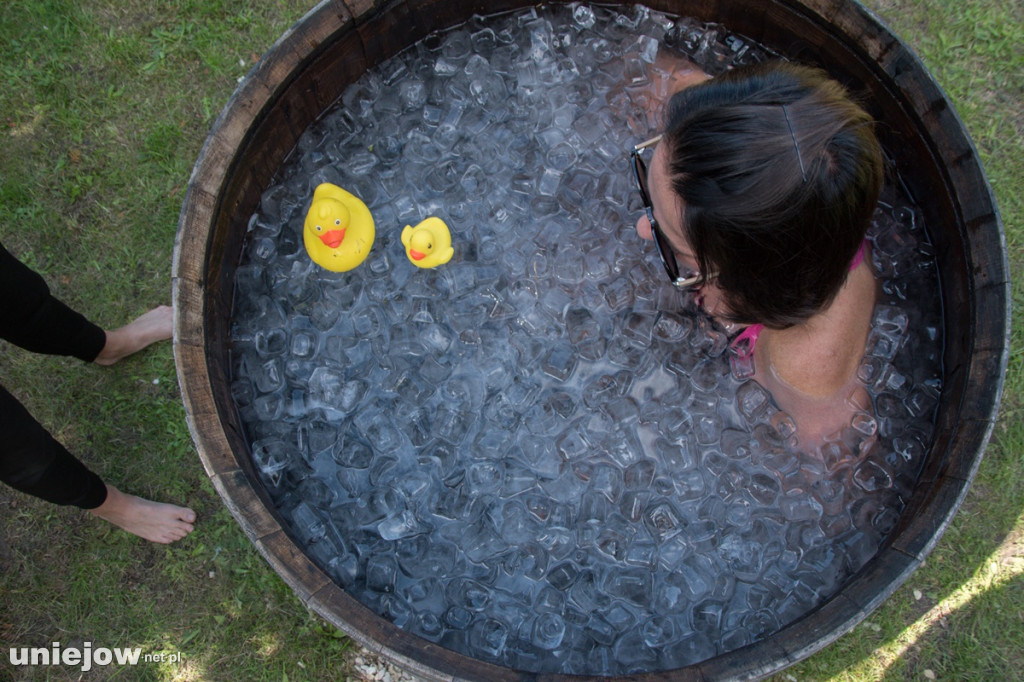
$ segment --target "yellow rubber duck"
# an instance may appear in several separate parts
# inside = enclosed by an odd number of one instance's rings
[[[368,256],[375,237],[374,221],[366,204],[348,191],[330,183],[322,183],[316,187],[304,224],[303,239],[307,254],[317,265],[334,272],[348,271],[360,265]]]
[[[451,238],[448,226],[439,218],[431,216],[425,219],[414,227],[407,225],[403,229],[401,240],[406,249],[406,254],[411,262],[419,268],[433,268],[448,262],[455,252],[451,245]]]

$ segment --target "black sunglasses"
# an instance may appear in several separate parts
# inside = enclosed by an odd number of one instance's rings
[[[682,289],[689,289],[696,288],[704,284],[708,279],[698,272],[686,277],[681,276],[679,267],[674,250],[657,223],[653,213],[653,207],[647,183],[648,169],[641,156],[642,151],[653,148],[663,137],[659,135],[634,146],[630,154],[630,162],[633,175],[643,203],[645,212],[651,226],[653,238],[663,265],[673,285]]]

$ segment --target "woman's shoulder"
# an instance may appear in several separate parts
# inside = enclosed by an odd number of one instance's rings
[[[816,343],[790,337],[781,339],[769,332],[758,346],[758,352],[755,356],[755,364],[759,378],[770,390],[780,384],[785,388],[811,398],[825,398],[834,394],[844,386],[856,370],[860,357],[846,348],[832,344]]]
[[[853,272],[844,292],[829,309],[804,325],[785,330],[763,330],[755,349],[755,379],[771,392],[780,408],[791,414],[801,431],[807,426],[826,435],[846,421],[850,394],[858,389],[857,370],[862,360],[871,325],[871,318],[874,305],[875,282],[869,268],[864,264]]]
[[[863,343],[858,350],[791,341],[772,354],[766,351],[778,340],[769,334],[765,340],[765,353],[760,358],[761,342],[755,352],[755,379],[770,392],[777,406],[793,418],[800,442],[806,445],[819,443],[848,423],[859,401],[855,395],[860,387],[856,371],[863,353]]]
[[[784,330],[765,330],[758,348],[768,371],[794,389],[812,396],[822,397],[830,395],[847,384],[861,362],[870,328],[876,290],[876,284],[869,267],[864,263],[854,270],[838,296],[829,308],[802,325]]]

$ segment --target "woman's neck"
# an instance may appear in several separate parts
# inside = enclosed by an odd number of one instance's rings
[[[813,396],[829,396],[847,383],[855,373],[863,355],[870,326],[876,291],[876,282],[867,263],[860,263],[850,274],[837,295],[829,306],[799,325],[783,330],[765,329],[761,334],[755,356],[755,364],[771,370],[783,381],[795,389]]]

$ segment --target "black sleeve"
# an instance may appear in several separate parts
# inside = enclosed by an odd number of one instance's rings
[[[77,506],[86,509],[96,508],[106,500],[107,490],[101,479],[71,454],[36,421],[13,395],[0,386],[0,480],[18,490],[56,504]]]
[[[23,264],[0,244],[0,337],[29,351],[47,354],[73,356],[89,363],[98,356],[106,342],[105,331],[51,295],[48,286],[41,276]]]

